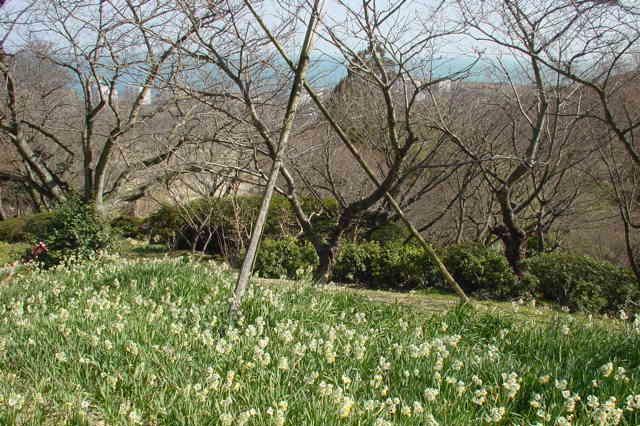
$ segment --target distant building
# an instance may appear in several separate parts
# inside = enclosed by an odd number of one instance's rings
[[[452,81],[448,79],[442,81],[437,84],[437,87],[439,91],[446,93],[450,92],[452,89]]]
[[[144,94],[141,100],[141,105],[151,105],[152,103],[152,95],[151,88],[144,93]],[[140,87],[138,91],[139,95],[144,89],[144,87]]]
[[[112,92],[110,86],[105,84],[100,84],[99,87],[100,92],[105,101],[108,101],[110,92],[111,90],[111,97],[114,103],[117,103],[118,99],[118,92],[116,88],[114,87]]]
[[[119,96],[118,90],[114,87],[112,92],[111,90],[111,86],[100,82],[97,86],[93,86],[91,91],[93,96],[97,98],[99,96],[103,98],[105,102],[109,103],[109,95],[111,91],[112,102],[116,105],[118,101],[118,94]]]

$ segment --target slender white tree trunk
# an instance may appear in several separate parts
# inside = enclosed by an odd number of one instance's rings
[[[319,15],[322,9],[321,0],[314,0],[298,64],[295,70],[295,76],[283,122],[283,126],[280,133],[278,147],[268,181],[263,196],[259,213],[253,228],[249,244],[240,271],[229,311],[230,320],[233,321],[237,315],[244,295],[248,287],[256,256],[269,208],[288,144],[291,131],[298,107],[304,79],[309,60],[309,54],[312,47]],[[248,0],[244,3],[254,11]]]

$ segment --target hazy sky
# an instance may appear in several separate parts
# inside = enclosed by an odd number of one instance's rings
[[[487,52],[489,46],[479,44],[467,37],[456,36],[443,40],[435,53],[439,59],[435,62],[437,67],[441,68],[437,73],[445,73],[453,69],[458,69],[468,65],[475,57],[474,48],[483,48],[487,57],[492,58],[492,52]],[[336,81],[346,73],[344,67],[338,64],[340,60],[340,55],[337,49],[325,41],[321,35],[318,39],[313,56],[314,62],[314,74],[321,80],[328,84]],[[427,20],[424,11],[436,2],[432,0],[412,0],[404,4],[398,15],[401,21],[406,20],[423,21],[424,25],[439,25],[443,28],[449,20],[453,18],[454,12],[443,10],[435,20]],[[338,4],[337,0],[325,0],[325,8],[324,21],[326,25],[336,25],[345,23],[346,16],[344,7]],[[264,0],[261,11],[269,22],[275,22],[284,12],[277,6],[278,2],[274,0]],[[393,34],[400,40],[408,42],[417,37],[420,30],[420,25],[413,25],[411,30],[398,34]],[[34,0],[9,0],[5,7],[5,11],[18,10]],[[351,35],[342,33],[342,35],[356,51],[366,48],[366,43],[358,40]],[[22,37],[14,36],[7,42],[9,49],[21,43]],[[347,5],[356,9],[361,5],[361,0],[346,0]],[[379,0],[376,5],[383,10],[389,3],[384,0]],[[389,20],[386,31],[399,23]],[[302,23],[299,28],[301,35],[304,30]],[[479,66],[478,72],[483,73]]]

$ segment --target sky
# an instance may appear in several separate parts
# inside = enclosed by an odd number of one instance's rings
[[[474,79],[479,80],[487,79],[487,68],[495,65],[495,52],[491,52],[490,46],[472,40],[468,37],[452,36],[443,41],[434,55],[435,59],[433,63],[436,69],[434,73],[438,76],[454,70],[466,67],[476,59],[478,49],[483,50],[485,57],[475,69]],[[346,69],[341,64],[341,55],[335,47],[326,41],[327,32],[321,29],[312,58],[312,68],[310,73],[318,85],[329,86],[340,80],[346,73]],[[434,0],[410,0],[405,3],[398,15],[401,20],[428,21],[422,13],[425,9],[434,4]],[[323,22],[328,26],[350,23],[346,19],[344,7],[336,0],[325,0],[325,4]],[[274,24],[283,13],[276,0],[264,0],[260,11],[269,23]],[[396,34],[391,29],[399,23],[389,20],[385,30],[390,32],[400,42],[410,42],[420,35],[418,27],[414,25],[411,30]],[[423,23],[427,25],[437,25],[444,26],[446,21],[450,20],[454,15],[451,11],[443,10],[437,18]],[[4,7],[5,11],[18,10],[33,0],[8,0]],[[356,46],[356,50],[366,49],[366,43],[358,40],[352,35],[343,34],[341,34],[350,46]],[[7,48],[20,44],[24,37],[14,36],[7,41]],[[356,7],[361,4],[361,0],[345,0],[346,7]],[[304,32],[304,25],[299,25],[297,44],[301,44],[302,36]],[[388,0],[378,0],[378,7],[383,8],[388,4]],[[291,51],[296,51],[295,44],[291,46]]]

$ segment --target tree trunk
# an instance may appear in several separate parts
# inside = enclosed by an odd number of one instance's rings
[[[256,257],[258,247],[266,221],[270,204],[283,161],[300,98],[300,94],[309,60],[309,54],[312,46],[320,11],[319,0],[315,0],[312,9],[303,44],[300,51],[300,56],[286,110],[280,135],[279,142],[273,165],[262,200],[260,209],[242,265],[234,292],[234,296],[229,309],[230,322],[233,323],[238,313],[242,299],[247,288]]]
[[[518,277],[522,278],[526,269],[523,262],[524,258],[524,244],[525,238],[518,235],[505,241],[505,253],[508,261],[514,272]]]
[[[526,241],[526,234],[518,225],[510,196],[512,191],[507,185],[495,193],[500,206],[503,223],[492,228],[492,233],[498,237],[504,243],[505,249],[505,255],[513,271],[518,277],[522,277],[526,269],[523,263],[524,257],[524,245]]]
[[[623,217],[625,244],[628,260],[632,270],[639,283],[640,281],[640,266],[637,261],[635,252],[633,247],[632,236],[631,237],[632,230],[629,221],[624,217]]]
[[[520,278],[525,274],[526,268],[523,262],[524,258],[524,247],[526,240],[526,234],[518,228],[509,228],[503,224],[495,226],[492,230],[493,234],[497,236],[504,244],[505,256],[515,274]]]
[[[9,217],[5,209],[4,210],[3,202],[2,191],[0,191],[0,221],[8,219]]]
[[[546,247],[545,234],[543,229],[539,226],[536,231],[537,235],[537,249],[538,253],[542,254],[546,251]]]
[[[319,284],[326,284],[330,282],[340,246],[340,241],[344,234],[351,225],[356,214],[361,211],[361,207],[351,205],[341,211],[338,220],[327,239],[327,241],[323,241],[317,234],[307,235],[307,238],[312,241],[319,259],[319,264],[314,274],[314,280]]]
[[[339,244],[329,245],[325,244],[316,248],[319,259],[319,264],[314,273],[314,280],[320,284],[328,284],[331,280],[339,249]]]

